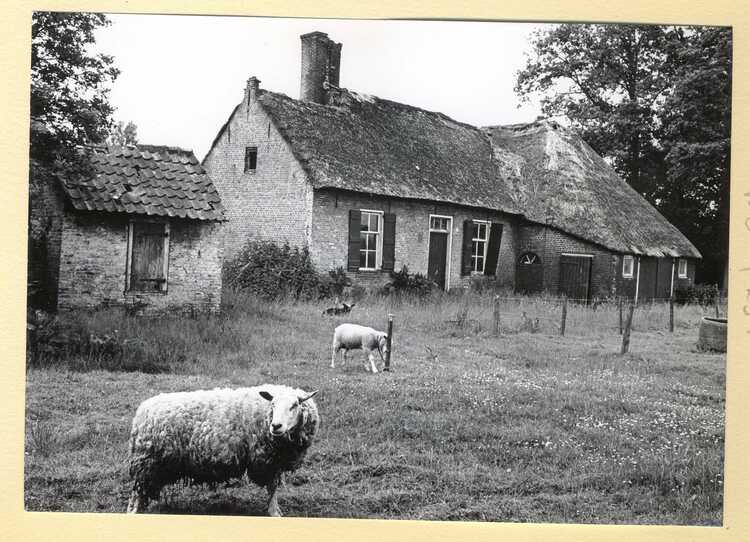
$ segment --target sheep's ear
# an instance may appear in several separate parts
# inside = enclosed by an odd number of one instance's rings
[[[320,390],[316,390],[304,396],[298,398],[300,404],[310,399],[315,396],[318,392]]]
[[[259,394],[265,399],[269,401],[273,401],[273,397],[269,392],[265,391],[260,391]]]

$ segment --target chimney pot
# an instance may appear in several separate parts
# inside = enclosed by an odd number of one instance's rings
[[[260,80],[254,76],[251,76],[247,81],[245,92],[246,103],[250,104],[256,100],[259,88]]]

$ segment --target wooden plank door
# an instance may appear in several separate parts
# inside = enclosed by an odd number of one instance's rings
[[[559,294],[583,302],[588,302],[590,294],[590,284],[591,262],[592,258],[588,257],[571,256],[563,255],[560,258],[560,269]]]
[[[428,278],[436,283],[441,289],[445,289],[448,237],[448,232],[430,232],[429,245],[428,268]]]

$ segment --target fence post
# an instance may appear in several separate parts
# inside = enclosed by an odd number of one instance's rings
[[[495,295],[494,300],[493,322],[494,326],[494,334],[497,335],[499,334],[500,326],[500,299],[499,295]]]
[[[567,298],[565,295],[563,298],[562,312],[561,321],[561,326],[560,330],[561,336],[564,336],[565,332],[567,312]]]
[[[631,328],[634,310],[634,304],[632,301],[629,307],[628,314],[625,325],[622,342],[621,350],[621,354],[627,353],[629,349]]]
[[[384,371],[390,371],[391,346],[392,344],[393,320],[393,315],[388,313],[388,322],[386,344],[387,342],[387,350],[385,355],[384,364]]]
[[[720,318],[719,301],[719,296],[717,296],[715,303],[715,315],[717,319]]]
[[[619,334],[622,335],[623,333],[623,306],[622,295],[621,297],[620,295],[618,304],[619,306]]]
[[[669,299],[669,331],[673,333],[674,331],[674,299],[672,295]]]

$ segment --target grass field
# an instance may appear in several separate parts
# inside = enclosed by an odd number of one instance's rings
[[[630,352],[620,356],[617,307],[608,304],[593,309],[569,305],[565,337],[559,335],[560,304],[554,299],[501,300],[501,334],[492,333],[492,299],[474,294],[469,298],[444,296],[424,303],[395,301],[376,297],[363,299],[347,320],[384,328],[388,312],[394,313],[393,371],[374,375],[364,372],[364,355],[355,351],[346,366],[329,369],[332,329],[345,318],[320,317],[324,303],[270,304],[232,294],[222,317],[140,319],[112,310],[70,317],[74,325],[95,334],[116,336],[125,347],[114,361],[92,352],[34,360],[27,372],[25,503],[28,510],[124,512],[128,498],[127,441],[132,415],[140,401],[159,392],[275,382],[316,390],[323,426],[303,468],[288,477],[278,500],[286,516],[551,522],[720,525],[722,520],[725,356],[695,351],[701,307],[676,307],[676,333],[668,333],[666,306],[648,305],[636,309]],[[173,486],[148,512],[203,514],[265,514],[265,490],[240,483],[216,488]]]

